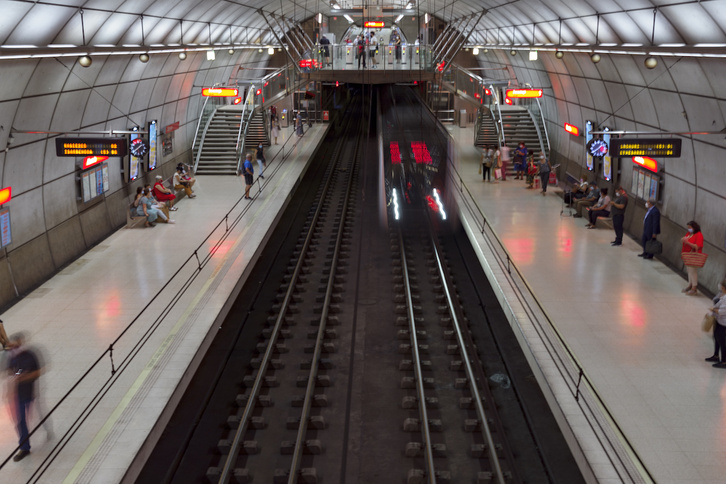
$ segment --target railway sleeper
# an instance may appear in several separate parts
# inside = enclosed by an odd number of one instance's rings
[[[275,352],[280,353],[285,353],[289,352],[289,348],[283,343],[276,343],[274,348]],[[265,353],[267,349],[268,345],[268,344],[264,342],[259,342],[261,343],[258,343],[256,348],[259,353]]]
[[[271,359],[269,366],[274,369],[284,369],[285,365],[282,360],[278,359]],[[262,362],[262,357],[257,357],[250,360],[250,367],[254,369],[260,369]]]
[[[340,321],[338,317],[336,316],[329,316],[326,321],[326,326],[338,326],[340,325]],[[320,322],[320,318],[313,318],[308,322],[312,326],[318,326]]]
[[[317,375],[315,383],[317,387],[331,387],[332,383],[329,375]],[[308,381],[309,377],[301,375],[297,377],[296,382],[296,386],[299,388],[303,388],[307,386]]]
[[[314,394],[312,398],[312,406],[319,408],[328,407],[328,399],[327,395],[323,394]],[[292,398],[291,402],[291,406],[294,408],[302,407],[304,403],[305,397],[304,395],[299,395]]]
[[[328,354],[337,352],[337,347],[335,343],[323,342],[321,350],[322,352]],[[308,354],[314,353],[316,345],[314,344],[309,344],[304,346],[304,352]]]
[[[421,469],[409,469],[407,476],[406,484],[425,484],[427,481],[425,470]],[[444,484],[451,482],[451,475],[449,471],[435,471],[436,482]]]
[[[330,304],[328,307],[328,313],[331,314],[338,314],[341,312],[341,308],[339,304]],[[323,306],[316,306],[314,310],[315,315],[316,314],[322,314],[323,308]]]
[[[326,358],[320,358],[318,362],[318,368],[325,370],[333,369],[335,365],[330,359]],[[307,370],[311,369],[312,365],[312,360],[308,361],[300,364],[300,369]]]
[[[248,455],[254,455],[260,453],[260,448],[258,442],[259,441],[252,440],[248,441],[244,441],[241,448],[240,453]],[[231,449],[232,442],[227,439],[219,440],[217,447],[221,455],[228,455]]]
[[[236,468],[233,470],[233,474],[230,480],[237,484],[247,484],[252,482],[252,475],[248,469],[244,468]],[[219,479],[221,475],[221,469],[218,467],[209,467],[207,471],[206,475],[208,482],[215,484],[219,482]]]
[[[407,343],[403,343],[399,345],[399,353],[404,354],[410,354],[411,352],[411,344]],[[424,354],[428,354],[429,352],[429,345],[423,344],[419,344],[418,347],[420,353]]]
[[[327,424],[323,416],[311,416],[308,420],[308,428],[315,430],[321,430],[327,428]],[[289,430],[298,430],[300,423],[300,417],[288,417],[286,421],[286,428]]]
[[[400,385],[400,389],[416,389],[416,384],[415,377],[410,377],[402,377]],[[424,388],[431,389],[436,388],[435,379],[431,378],[425,377],[427,378],[423,378],[423,384]]]
[[[403,359],[399,364],[399,371],[413,371],[413,360],[407,359]],[[432,368],[432,364],[431,360],[421,360],[420,364],[423,371],[430,371]]]
[[[274,314],[276,315],[269,315],[265,324],[266,327],[270,327],[275,325],[277,321],[279,314]],[[293,326],[297,324],[294,318],[286,316],[283,320],[284,325],[291,326]]]
[[[279,337],[284,338],[282,339],[287,339],[292,337],[290,330],[285,329],[281,329],[279,332]],[[262,330],[262,334],[263,338],[268,339],[272,336],[273,328],[265,328]]]
[[[282,292],[278,291],[275,298],[276,302],[281,302],[286,298],[287,294],[287,289],[286,287],[284,292]],[[298,294],[294,294],[290,297],[290,301],[294,303],[298,303],[298,304],[304,301],[303,297]]]
[[[322,285],[318,287],[318,292],[321,293],[326,293],[328,289],[327,283],[328,279],[326,277],[321,283],[326,285]],[[333,287],[333,293],[340,293],[344,292],[344,286],[341,284],[334,284]]]
[[[262,407],[269,407],[273,406],[273,402],[270,395],[258,395],[257,399],[257,403]],[[247,404],[249,399],[249,395],[245,394],[238,394],[235,399],[235,401],[238,407],[245,407]]]
[[[406,457],[418,457],[422,455],[423,446],[421,442],[409,442],[406,444],[405,453]],[[441,458],[446,457],[446,445],[442,443],[432,443],[432,449],[434,457]]]
[[[402,400],[402,409],[415,409],[418,405],[418,398],[414,396],[404,396]],[[426,405],[427,409],[438,409],[440,405],[437,397],[425,397]]]
[[[309,278],[304,275],[299,275],[297,281],[298,283],[302,284],[306,284],[309,282]],[[289,284],[292,278],[293,274],[291,273],[289,274],[285,274],[282,279],[283,283]]]
[[[408,329],[402,329],[397,332],[397,335],[398,339],[402,340],[406,340],[410,338],[410,333]],[[427,339],[428,335],[426,331],[424,330],[417,330],[416,333],[417,337],[421,339]]]
[[[279,382],[275,376],[265,376],[262,381],[262,386],[270,388],[279,386]],[[248,388],[252,387],[254,384],[256,379],[256,375],[246,375],[243,379],[243,385]]]
[[[258,416],[254,416],[250,418],[249,427],[253,429],[263,429],[267,427],[267,423],[263,417]],[[233,415],[227,418],[227,424],[228,428],[233,430],[238,428],[241,420],[241,416]]]
[[[336,330],[325,329],[324,332],[324,337],[327,339],[337,339],[338,335]],[[307,332],[307,338],[310,339],[317,339],[318,333],[317,329],[312,331]]]
[[[324,449],[321,441],[316,439],[306,440],[303,445],[303,453],[307,455],[321,455]],[[280,450],[281,455],[293,455],[295,448],[295,441],[286,440],[281,443]]]
[[[298,473],[298,477],[297,482],[304,484],[317,484],[318,482],[317,472],[315,468],[303,468]],[[289,469],[275,469],[273,480],[273,484],[287,484],[289,477]]]
[[[344,299],[342,294],[334,292],[331,297],[330,301],[333,303],[339,303],[337,304],[344,302]],[[316,302],[318,303],[322,303],[324,302],[326,297],[325,294],[319,294],[316,298]]]
[[[406,432],[420,432],[420,420],[416,418],[405,418],[403,425],[403,430]],[[428,419],[429,430],[432,432],[441,432],[443,429],[443,427],[441,419]]]

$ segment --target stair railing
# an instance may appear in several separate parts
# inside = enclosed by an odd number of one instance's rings
[[[536,98],[536,102],[540,119],[542,123],[542,125],[544,132],[545,142],[546,140],[547,153],[550,153],[551,147],[545,120],[544,117],[543,112],[539,98]]]
[[[239,174],[242,161],[242,156],[244,149],[244,140],[246,139],[250,120],[254,114],[255,108],[253,105],[256,88],[255,85],[250,85],[244,104],[240,119],[240,126],[238,132],[236,146],[236,151],[237,165],[236,170]]]
[[[490,110],[494,115],[494,119],[498,135],[499,145],[502,146],[506,141],[505,133],[504,133],[502,117],[500,106],[498,90],[494,86],[493,84],[490,84],[489,88],[493,99],[496,110],[492,110],[490,106]]]
[[[218,108],[217,106],[214,111],[208,118],[203,129],[202,138],[201,136],[199,147],[196,153],[193,172],[196,172],[197,170],[204,143],[208,129],[215,115]]]

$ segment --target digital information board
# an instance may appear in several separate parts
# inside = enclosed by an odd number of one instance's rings
[[[127,142],[125,138],[55,138],[56,152],[56,156],[61,157],[79,157],[96,156],[123,157],[127,155]]]
[[[610,144],[610,155],[614,157],[649,156],[650,157],[681,157],[681,152],[682,138],[639,139],[633,138],[613,138]]]

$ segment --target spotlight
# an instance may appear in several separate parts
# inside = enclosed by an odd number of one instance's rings
[[[590,56],[593,63],[599,63],[601,59],[601,57],[599,54],[595,53]]]
[[[144,53],[143,53],[139,55],[139,61],[143,63],[147,63],[149,60],[150,59],[148,54]]]
[[[485,48],[481,51],[484,53],[488,53],[488,49],[486,48]]]
[[[511,56],[515,56],[517,55],[517,51],[515,50],[511,50],[510,53]]]
[[[561,59],[564,57],[564,52],[557,50],[555,53],[556,58]]]
[[[657,59],[654,57],[650,56],[645,59],[644,64],[646,68],[650,69],[654,69],[657,65]]]
[[[184,52],[180,52],[178,55],[178,56],[180,60],[185,60],[187,58],[187,54]]]
[[[479,53],[479,49],[480,48],[477,47],[473,48],[472,53],[474,55],[478,55]]]
[[[229,55],[234,55],[235,52],[234,49],[229,49],[228,51]]]
[[[87,68],[91,66],[92,62],[92,60],[90,56],[85,55],[85,56],[80,57],[78,61],[81,66],[85,68]]]

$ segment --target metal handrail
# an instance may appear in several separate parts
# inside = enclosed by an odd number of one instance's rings
[[[197,170],[204,143],[208,129],[219,107],[217,107],[210,116],[205,124],[205,125],[200,142],[199,148],[195,157],[194,169],[195,173]]]
[[[533,110],[528,109],[527,111],[531,118],[537,133],[539,143],[541,152],[544,154],[546,154],[545,146],[543,141],[543,137],[538,124],[537,119],[536,121],[535,116],[532,111]]]
[[[511,256],[501,239],[488,221],[472,194],[464,182],[461,175],[453,164],[449,164],[447,168],[452,170],[455,175],[452,180],[456,186],[457,179],[460,186],[456,188],[463,194],[468,195],[468,200],[464,197],[464,203],[470,211],[475,210],[481,218],[481,222],[475,218],[480,231],[490,245],[495,256],[499,258],[500,264],[504,264],[506,273],[511,276],[512,268],[523,284],[522,289],[512,277],[511,282],[523,296],[527,294],[534,302],[535,306],[544,317],[546,325],[554,334],[557,341],[565,351],[565,355],[561,355],[557,347],[550,341],[552,351],[561,360],[563,364],[569,362],[575,369],[576,378],[566,368],[562,369],[556,364],[559,373],[573,384],[575,388],[568,388],[578,404],[582,400],[594,417],[595,423],[585,417],[594,432],[595,424],[603,431],[608,429],[615,433],[619,443],[624,449],[627,456],[623,457],[618,451],[612,441],[608,440],[616,454],[621,465],[626,467],[628,462],[635,468],[643,482],[655,484],[655,480],[640,456],[620,426],[589,376],[535,294],[533,289],[518,267],[513,261]],[[589,396],[595,400],[596,409],[591,408],[585,398],[588,394],[581,388],[583,383],[589,391]],[[602,423],[597,421],[596,408],[606,421],[606,428]],[[545,328],[540,324],[540,330]],[[532,322],[539,320],[535,317]]]
[[[250,120],[254,112],[254,107],[250,108],[251,102],[254,99],[255,85],[251,84],[247,93],[240,119],[240,126],[237,137],[236,146],[237,167],[235,168],[238,174],[240,171],[240,166],[242,162],[242,153],[244,145],[244,141],[246,138]],[[250,114],[246,120],[245,115],[249,109]]]
[[[495,116],[495,123],[497,127],[498,134],[499,140],[500,147],[506,143],[506,139],[503,127],[502,114],[501,115],[500,102],[498,92],[495,88],[493,84],[490,84],[490,90],[495,100],[496,110],[497,116]]]
[[[550,142],[543,111],[541,105],[539,98],[536,98],[536,102],[538,106],[540,118],[541,119],[545,137],[548,152],[551,152],[551,147]]]
[[[191,147],[193,153],[196,143],[197,136],[199,129],[205,110],[206,106],[209,101],[210,97],[204,97],[204,101],[199,119],[198,120],[197,125],[195,131],[195,135],[193,140],[192,149]]]

